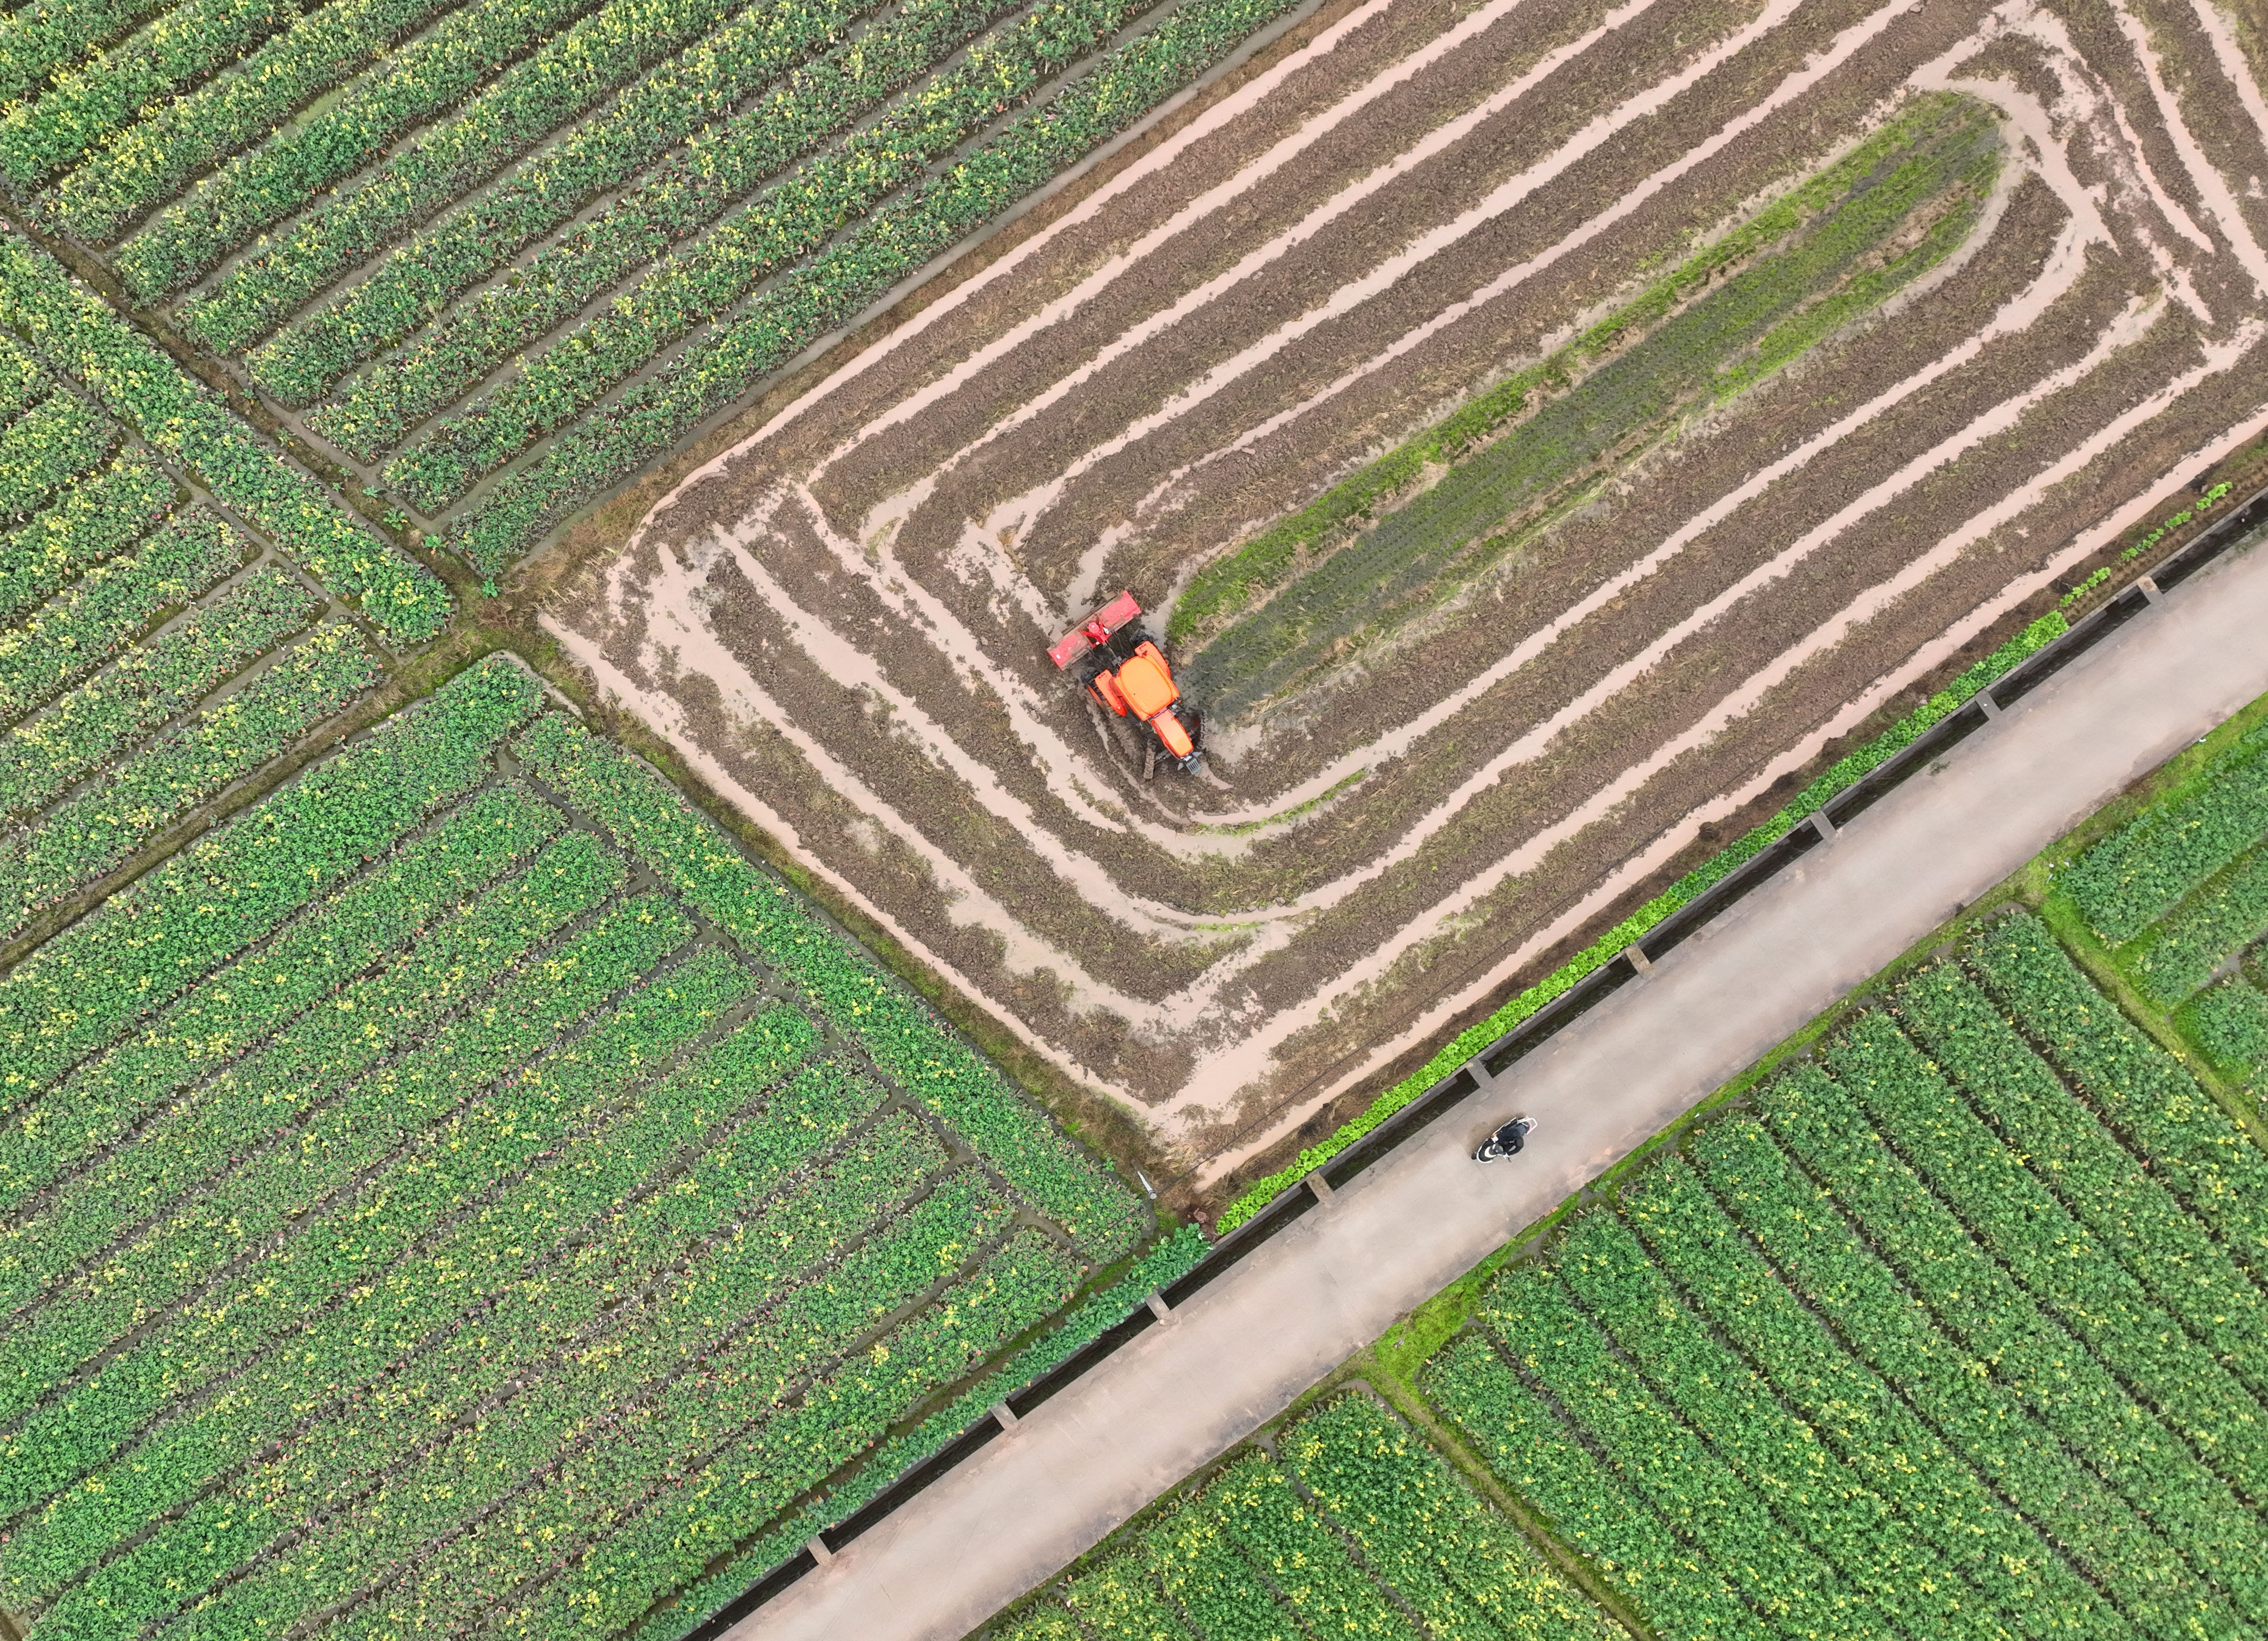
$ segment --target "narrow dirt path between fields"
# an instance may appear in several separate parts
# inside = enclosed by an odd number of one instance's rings
[[[1250,1432],[1404,1314],[1895,959],[2139,776],[2268,688],[2268,651],[2256,639],[2268,616],[2268,552],[2257,550],[2182,588],[1854,822],[1830,849],[1815,852],[1519,1066],[1516,1093],[1473,1101],[1294,1226],[1130,1347],[733,1631],[731,1640],[952,1641],[1095,1543],[1160,1492]],[[1464,1158],[1474,1137],[1519,1107],[1541,1120],[1529,1152],[1512,1168],[1478,1169]]]

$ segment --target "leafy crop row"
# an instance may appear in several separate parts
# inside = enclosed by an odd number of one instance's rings
[[[2080,1093],[2097,1108],[2167,1185],[2268,1288],[2268,1156],[2204,1091],[2183,1066],[2130,1024],[2073,963],[2036,917],[2021,913],[1999,921],[1979,939],[1968,956],[1987,990]]]
[[[1476,1336],[1467,1333],[1428,1365],[1424,1383],[1427,1395],[1453,1418],[1501,1482],[1536,1505],[1555,1533],[1598,1564],[1606,1579],[1661,1636],[1744,1637],[1771,1634],[1710,1562],[1697,1555],[1585,1446],[1570,1441],[1553,1410]]]
[[[1653,1392],[1571,1303],[1554,1273],[1539,1266],[1516,1270],[1497,1283],[1487,1299],[1486,1321],[1518,1367],[1544,1391],[1635,1495],[1698,1551],[1767,1622],[1793,1635],[1889,1636],[1895,1629],[1872,1601],[1776,1517],[1765,1497]]]
[[[2246,1634],[2250,1630],[2205,1578],[2183,1561],[2144,1517],[2067,1448],[2051,1422],[2027,1407],[2017,1388],[1955,1342],[1856,1233],[1826,1190],[1810,1181],[1756,1121],[1742,1115],[1710,1126],[1690,1149],[1712,1190],[1815,1314],[1831,1319],[1841,1341],[1940,1432],[1955,1453],[2003,1496],[2015,1502],[2141,1633],[2159,1639]],[[1803,1084],[1803,1102],[1822,1088],[1842,1099],[1815,1073]],[[1776,1100],[1796,1098],[1788,1078],[1772,1089]]]
[[[81,1416],[63,1430],[27,1424],[18,1439],[45,1477],[69,1480],[114,1452],[89,1487],[68,1490],[11,1546],[9,1593],[19,1602],[43,1600],[166,1511],[232,1476],[251,1501],[314,1464],[338,1481],[384,1468],[572,1343],[604,1331],[608,1307],[680,1262],[806,1156],[830,1145],[874,1100],[849,1078],[806,1078],[766,1099],[770,1081],[810,1035],[784,1010],[753,1019],[677,1074],[621,1097],[659,1059],[696,1037],[749,993],[747,974],[711,947],[633,999],[553,1070],[567,1072],[554,1121],[582,1122],[594,1104],[601,1112],[490,1195],[471,1189],[481,1175],[549,1143],[548,1132],[492,1158],[452,1152],[448,1178],[379,1181],[268,1261],[264,1278],[303,1306],[282,1312],[303,1348],[261,1356],[203,1405],[136,1434],[152,1372],[177,1373],[202,1342],[193,1321],[138,1350],[145,1371],[108,1370],[71,1399]],[[751,1103],[782,1121],[770,1145],[720,1147],[721,1174],[704,1161],[672,1177],[672,1152],[743,1115]],[[217,1567],[279,1521],[258,1509],[244,1536],[198,1553]],[[295,1436],[277,1424],[276,1407],[306,1408],[313,1417]],[[602,1056],[634,1042],[648,1056],[609,1064]],[[578,1267],[609,1270],[608,1284],[575,1280]],[[408,1381],[423,1387],[414,1396],[387,1393]],[[342,1294],[335,1306],[314,1302],[328,1290]],[[329,1226],[359,1233],[326,1239]]]
[[[758,1417],[804,1378],[900,1306],[918,1299],[960,1260],[939,1261],[942,1249],[965,1250],[1001,1233],[1012,1216],[1007,1203],[966,1174],[954,1178],[842,1257],[841,1263],[795,1278],[844,1233],[815,1228],[810,1239],[737,1238],[641,1307],[603,1350],[585,1353],[512,1398],[510,1417],[463,1424],[372,1495],[295,1545],[288,1562],[263,1564],[191,1609],[187,1634],[225,1636],[279,1631],[302,1613],[356,1596],[372,1577],[399,1573],[410,1555],[469,1512],[524,1496],[540,1502],[545,1482],[563,1475],[571,1486],[585,1461],[601,1470],[615,1441],[635,1450],[625,1424],[650,1407],[701,1426],[706,1392],[720,1395],[711,1440],[724,1439],[743,1417]],[[379,1598],[388,1606],[409,1593],[397,1588]],[[593,1409],[611,1410],[593,1429]],[[387,1619],[384,1607],[364,1616]],[[407,1632],[432,1632],[412,1622]]]
[[[477,793],[260,946],[224,967],[126,1040],[80,1065],[18,1127],[18,1139],[0,1159],[0,1211],[10,1211],[109,1145],[196,1082],[273,1035],[376,963],[387,961],[436,918],[476,894],[556,835],[565,818],[519,788]]]
[[[2268,849],[2264,847],[2198,892],[2154,929],[2129,960],[2138,987],[2153,1001],[2169,1008],[2209,982],[2224,960],[2268,931]]]
[[[376,683],[380,671],[352,624],[335,621],[319,627],[309,637],[193,721],[178,726],[132,756],[99,785],[48,813],[31,831],[0,841],[0,929],[18,930],[40,910],[110,870],[162,828],[262,765]]]
[[[88,387],[101,403],[163,453],[200,473],[214,493],[337,592],[360,598],[364,613],[396,642],[417,642],[438,635],[453,610],[446,587],[425,569],[355,521],[316,483],[183,373],[160,349],[121,318],[98,294],[70,280],[52,257],[11,234],[0,245],[0,314],[26,330],[42,355]]]
[[[53,391],[0,430],[0,520],[12,526],[23,523],[57,490],[98,468],[107,459],[118,436],[116,427],[71,393]]]
[[[2005,1623],[1960,1572],[1872,1486],[1862,1466],[1832,1452],[1687,1309],[1622,1220],[1595,1212],[1580,1218],[1557,1249],[1555,1269],[1565,1287],[1644,1377],[1646,1382],[1746,1481],[1777,1519],[1780,1531],[1803,1542],[1903,1633],[1984,1637],[2005,1635]]]
[[[113,264],[137,301],[152,303],[192,283],[257,232],[306,206],[318,193],[375,161],[391,141],[446,108],[499,71],[558,26],[588,9],[593,0],[474,0],[445,16],[432,29],[387,56],[331,103],[222,166],[185,196],[155,215],[114,256]]]
[[[556,522],[634,471],[932,259],[1165,100],[1288,6],[1290,0],[1191,0],[1148,32],[1108,54],[1040,109],[1012,123],[943,173],[884,209],[740,305],[650,375],[563,430],[539,459],[507,477],[449,534],[450,546],[488,575],[500,572]]]
[[[19,626],[0,634],[0,722],[19,718],[103,663],[168,612],[194,600],[241,566],[254,550],[231,526],[202,508],[193,508],[160,529],[131,554],[99,565],[64,594],[33,613]]]
[[[2257,1097],[2268,1079],[2268,996],[2242,976],[2233,976],[2195,998],[2178,1017],[2187,1033],[2225,1072],[2250,1088]]]
[[[2114,946],[2133,938],[2173,909],[2181,900],[2268,835],[2268,725],[2248,733],[2198,777],[2192,790],[2152,808],[2099,843],[2056,877],[2097,934]]]
[[[499,656],[482,662],[217,829],[46,943],[0,981],[0,1108],[12,1112],[83,1057],[117,1041],[139,1020],[182,996],[214,968],[245,952],[291,916],[400,844],[417,826],[483,781],[497,745],[540,710],[543,695],[530,675]]]
[[[2129,1633],[2122,1619],[2038,1532],[1999,1498],[1940,1433],[1868,1365],[1845,1350],[1822,1317],[1808,1309],[1741,1232],[1687,1163],[1673,1159],[1649,1171],[1621,1196],[1620,1213],[1682,1299],[1717,1328],[1769,1383],[1785,1404],[1980,1591],[2021,1634],[2103,1640]]]
[[[98,54],[81,66],[56,73],[49,88],[33,100],[16,104],[0,116],[0,173],[20,191],[29,191],[132,120],[145,105],[216,68],[234,61],[262,39],[285,27],[300,14],[298,0],[184,0],[114,48]]]
[[[859,1453],[924,1395],[961,1376],[990,1353],[1060,1306],[1077,1284],[1077,1265],[1063,1250],[1029,1228],[1017,1231],[1001,1250],[866,1351],[844,1358],[830,1374],[811,1384],[796,1407],[727,1443],[701,1467],[663,1492],[646,1512],[615,1529],[501,1626],[503,1632],[545,1640],[581,1629],[597,1634],[627,1624],[673,1584],[691,1577],[803,1490]]]
[[[254,576],[0,737],[0,814],[20,821],[122,752],[134,740],[194,705],[199,698],[313,621],[320,606],[288,571],[276,565]]]
[[[134,216],[176,193],[198,170],[266,136],[300,105],[354,74],[396,40],[423,26],[453,4],[453,0],[328,0],[245,56],[217,78],[151,111],[105,143],[51,189],[46,202],[70,232],[92,244],[107,243]]]
[[[1970,1358],[1991,1363],[1995,1386],[2074,1453],[2144,1520],[2153,1524],[2167,1550],[2154,1559],[2132,1546],[2124,1553],[2166,1591],[2192,1590],[2209,1632],[2237,1634],[2268,1596],[2268,1569],[2249,1567],[2240,1548],[2258,1536],[2258,1520],[2162,1421],[2145,1409],[2065,1328],[2038,1309],[1876,1135],[1857,1105],[1838,1084],[1807,1067],[1773,1084],[1762,1107],[1774,1132],[1826,1188]],[[1891,1069],[1860,1056],[1849,1071],[1860,1078],[1889,1076]],[[1904,1074],[1926,1075],[1911,1049],[1895,1065]],[[2228,1602],[2207,1595],[2212,1584],[2229,1591]],[[2027,1486],[2014,1494],[2029,1501],[2036,1490]]]
[[[58,1291],[43,1315],[42,1333],[60,1342],[75,1302],[100,1313],[122,1283],[137,1304],[158,1305],[173,1284],[196,1280],[202,1265],[173,1244],[257,1245],[272,1216],[337,1176],[339,1159],[374,1145],[383,1153],[414,1113],[392,1090],[399,1071],[363,1081],[389,1054],[409,1050],[409,1075],[463,1029],[441,1024],[520,959],[620,886],[621,863],[582,834],[571,834],[548,848],[526,871],[432,930],[400,959],[345,989],[335,1007],[307,1012],[261,1049],[180,1098],[13,1226],[0,1277],[0,1305],[15,1310],[97,1255],[106,1255],[85,1292]],[[593,948],[602,960],[625,950],[620,929],[634,915],[618,911],[504,990],[536,994],[552,980],[568,995],[584,986]],[[151,1206],[171,1199],[195,1203],[145,1226]],[[233,1225],[229,1238],[212,1239],[183,1226]],[[18,1358],[25,1394],[44,1388]],[[599,966],[611,986],[622,983],[618,960]],[[136,1263],[155,1263],[146,1282],[136,1281]]]
[[[1351,1394],[1303,1418],[1278,1438],[1286,1469],[1354,1540],[1369,1568],[1393,1588],[1440,1641],[1489,1641],[1489,1637],[1608,1637],[1616,1631],[1596,1608],[1570,1586],[1508,1520],[1480,1501],[1426,1445],[1367,1397]]]
[[[515,272],[513,278],[447,312],[403,355],[361,378],[341,402],[310,414],[309,426],[367,462],[396,447],[418,423],[456,401],[488,373],[578,313],[593,298],[712,222],[750,188],[844,129],[975,33],[1005,7],[1005,0],[917,0],[793,75],[767,97],[679,153]],[[880,195],[952,136],[943,107],[954,87],[984,86],[995,103],[1018,83],[1009,55],[1027,26],[974,48],[968,62],[923,90],[908,110],[896,111],[771,188],[709,238],[664,259],[614,310],[578,327],[561,342],[587,362],[602,330],[617,358],[603,377],[581,379],[570,397],[508,384],[488,403],[526,391],[545,401],[546,421],[570,416],[627,369],[749,287],[755,269],[778,267],[814,242],[808,235],[861,213],[858,201]],[[383,293],[364,283],[341,305],[339,319],[396,339],[431,311],[423,302],[396,302],[375,328],[365,324]],[[298,356],[299,340],[288,331],[252,357],[255,374],[285,348]],[[419,481],[406,484],[410,500],[437,510],[448,497]],[[468,474],[505,458],[499,454],[451,471]],[[1051,24],[1068,8],[1054,6],[1040,16]],[[528,368],[541,378],[548,351]],[[423,275],[433,263],[423,254],[415,265]]]
[[[1906,1037],[1882,1014],[1869,1012],[1844,1034],[1828,1060],[1837,1078],[1913,1171],[1899,1180],[1910,1210],[1902,1228],[1930,1227],[1937,1242],[1952,1246],[1957,1230],[1980,1251],[1958,1256],[1975,1273],[1997,1265],[1996,1279],[1973,1275],[1962,1292],[1963,1302],[1998,1312],[1996,1334],[1961,1319],[1974,1312],[1941,1311],[1977,1350],[2021,1374],[2029,1350],[2043,1363],[2071,1355],[2054,1326],[2085,1345],[2102,1368],[2073,1370],[2066,1362],[2057,1379],[2111,1395],[2110,1374],[2155,1409],[2169,1430],[2185,1434],[2202,1457],[2184,1461],[2178,1452],[2132,1494],[2139,1501],[2193,1496],[2200,1511],[2227,1512],[2234,1503],[2205,1475],[2214,1471],[2241,1494],[2266,1498],[2268,1424],[2255,1396],[2180,1326],[2128,1270],[2004,1147]],[[1918,1182],[1934,1193],[1926,1203],[1913,1187]],[[2268,1588],[2249,1599],[2268,1607]],[[2021,1320],[2036,1307],[2037,1327]]]
[[[1883,733],[1829,767],[1770,819],[1686,875],[1545,978],[1517,994],[1488,1017],[1450,1041],[1425,1065],[1377,1098],[1365,1112],[1278,1171],[1256,1182],[1222,1212],[1216,1229],[1225,1233],[1367,1133],[1588,975],[1612,961],[1653,929],[1807,820],[1811,814],[1960,709],[1980,691],[2069,629],[2063,617],[2051,612],[1964,673]]]
[[[849,1518],[907,1470],[931,1457],[989,1415],[992,1407],[1068,1358],[1141,1307],[1150,1292],[1170,1285],[1202,1260],[1211,1245],[1195,1225],[1184,1225],[1153,1246],[1113,1285],[1089,1297],[1064,1319],[924,1419],[919,1426],[883,1444],[860,1469],[812,1504],[771,1526],[720,1569],[678,1592],[667,1623],[653,1628],[644,1641],[677,1641],[770,1571],[795,1556],[814,1534]]]
[[[2197,1385],[2129,1373],[2171,1402],[2184,1400],[2203,1385],[2219,1385],[2225,1400],[2189,1428],[2203,1431],[2239,1415],[2248,1398],[2228,1382],[2221,1365],[2242,1378],[2253,1399],[2268,1394],[2268,1297],[2183,1206],[2063,1084],[1976,985],[1950,964],[1925,970],[1900,990],[1897,1009],[1918,1041],[2005,1138],[2009,1149],[2080,1225],[2054,1237],[2057,1262],[2080,1261],[2089,1271],[2063,1273],[2063,1281],[2086,1279],[2099,1297],[2074,1291],[2090,1319],[2109,1317],[2146,1299],[2171,1312],[2210,1356],[2183,1371],[2198,1374]],[[2054,1219],[2035,1187],[2012,1177],[2001,1200],[1984,1205],[1995,1218],[2022,1210],[2035,1216],[2027,1234],[2036,1242]],[[2257,1453],[2256,1426],[2268,1424],[2255,1414],[2227,1451]],[[1965,1160],[1931,1145],[1926,1152],[1909,1146],[1928,1169]],[[2033,1253],[2002,1256],[2020,1274],[2040,1257]],[[1978,1152],[1988,1168],[2007,1169],[2000,1156]],[[2169,1344],[2180,1335],[2151,1323]]]
[[[782,972],[821,1015],[866,1051],[877,1067],[939,1117],[1021,1195],[1067,1229],[1090,1259],[1103,1263],[1129,1251],[1139,1239],[1139,1214],[1130,1191],[1104,1167],[1081,1153],[990,1063],[777,877],[748,861],[720,831],[648,768],[613,745],[556,714],[538,720],[512,747],[529,774],[597,821],[622,847],[752,954]]]
[[[54,505],[9,534],[0,544],[0,623],[11,623],[93,565],[124,549],[160,518],[175,498],[174,482],[140,450],[130,450],[100,472],[79,481]]]
[[[0,17],[0,103],[13,103],[25,99],[57,70],[124,32],[166,4],[165,0],[33,0]]]
[[[250,352],[247,361],[254,379],[289,405],[310,404],[351,367],[408,336],[464,290],[497,270],[521,249],[566,222],[603,189],[630,184],[632,195],[649,196],[672,184],[703,196],[713,185],[708,168],[734,146],[731,134],[747,121],[733,109],[807,53],[833,43],[873,0],[843,0],[842,4],[753,6],[618,94],[610,106],[519,164],[497,182],[391,252],[365,277]],[[699,143],[672,153],[674,145],[697,133]],[[592,244],[587,224],[573,237]],[[517,271],[524,285],[534,268]]]
[[[183,328],[202,343],[223,354],[242,351],[326,285],[489,177],[623,83],[732,14],[730,0],[611,0],[540,47],[451,118],[423,131],[416,143],[396,152],[292,224],[291,231],[234,267],[180,312]]]
[[[683,249],[659,257],[637,284],[530,358],[510,380],[441,423],[423,443],[387,466],[385,477],[425,513],[438,512],[482,475],[590,406],[691,328],[715,319],[775,272],[817,249],[844,224],[860,217],[1141,11],[1144,0],[1058,0],[973,47],[965,60],[758,196]],[[432,336],[379,379],[413,384],[409,393],[351,399],[320,429],[367,461],[398,444],[411,426],[452,401],[493,367],[577,312],[592,296],[714,217],[738,193],[855,119],[1001,10],[998,0],[944,0],[877,26],[852,48],[850,73],[824,62],[799,75],[717,143],[718,191],[686,198],[681,186],[619,203],[536,264],[530,279],[442,321]]]

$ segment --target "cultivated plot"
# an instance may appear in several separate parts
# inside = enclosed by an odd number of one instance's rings
[[[347,744],[39,946],[0,982],[0,1601],[46,1637],[681,1634],[747,1584],[737,1558],[814,1489],[1063,1306],[1090,1271],[1123,1258],[1147,1232],[1138,1200],[894,979],[640,763],[556,708],[518,663],[491,657]]]
[[[2268,1619],[2268,1172],[2255,1103],[2213,1067],[2254,1071],[2228,1020],[2258,1013],[2230,962],[2268,931],[2268,902],[2242,899],[2268,834],[2258,707],[2137,816],[2083,850],[2059,845],[1957,936],[1784,1048],[1774,1067],[1415,1312],[1339,1376],[1387,1393],[1410,1425],[1338,1386],[1151,1512],[983,1634],[995,1641],[1322,1634],[1480,1637],[1570,1633],[1576,1583],[1634,1632],[1668,1637],[2250,1637]],[[1530,1542],[1447,1478],[1455,1469],[1516,1514]]]
[[[1203,1180],[1281,1143],[1327,1102],[1483,999],[1823,747],[2075,579],[2166,484],[2250,446],[2268,424],[2268,140],[2261,40],[2210,0],[2115,0],[2103,5],[1786,0],[1704,7],[1513,0],[1464,8],[1383,0],[1347,7],[882,341],[850,358],[651,511],[629,548],[552,598],[552,630],[708,777],[941,970],[1016,1018],[1065,1066],[1143,1111]],[[1142,751],[1048,665],[1045,644],[1121,585],[1138,591],[1207,725],[1209,780],[1147,779]]]

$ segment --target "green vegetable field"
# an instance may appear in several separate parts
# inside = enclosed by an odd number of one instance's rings
[[[480,1623],[532,1637],[682,1630],[739,1591],[710,1581],[825,1481],[1064,1306],[1090,1272],[1123,1259],[1146,1233],[1134,1197],[892,977],[643,765],[559,710],[519,663],[491,656],[313,765],[30,953],[0,982],[0,1284],[7,1320],[0,1347],[0,1602],[48,1637],[431,1636]],[[200,562],[188,511],[137,550],[160,565]],[[202,740],[143,754],[180,779]]]
[[[304,421],[304,430],[369,475],[382,509],[489,576],[884,293],[1189,84],[1294,0],[188,0],[169,10],[116,0],[34,31],[26,12],[0,18],[0,180],[36,224],[106,265],[132,302]]]
[[[1629,1633],[1669,1641],[1858,1637],[2050,1641],[2250,1637],[2268,1633],[2268,1159],[2258,1138],[2257,1097],[2268,1066],[2268,997],[2250,946],[2268,936],[2268,905],[2253,888],[2268,850],[2268,717],[2256,709],[2063,845],[1942,946],[1875,983],[1765,1075],[1550,1219],[1354,1359],[1284,1423],[1168,1498],[983,1633],[991,1641],[1316,1637],[1490,1637]]]

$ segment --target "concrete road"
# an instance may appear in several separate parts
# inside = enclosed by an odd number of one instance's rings
[[[1064,1567],[1156,1497],[1263,1424],[1358,1349],[1998,883],[2118,791],[2268,689],[2268,550],[2257,550],[2190,582],[1859,817],[1829,848],[1818,849],[1513,1068],[1514,1098],[1476,1099],[1192,1299],[1173,1326],[1152,1329],[733,1631],[734,1641],[952,1641]],[[1518,1160],[1482,1169],[1466,1159],[1469,1144],[1516,1107],[1538,1117],[1541,1130]]]

